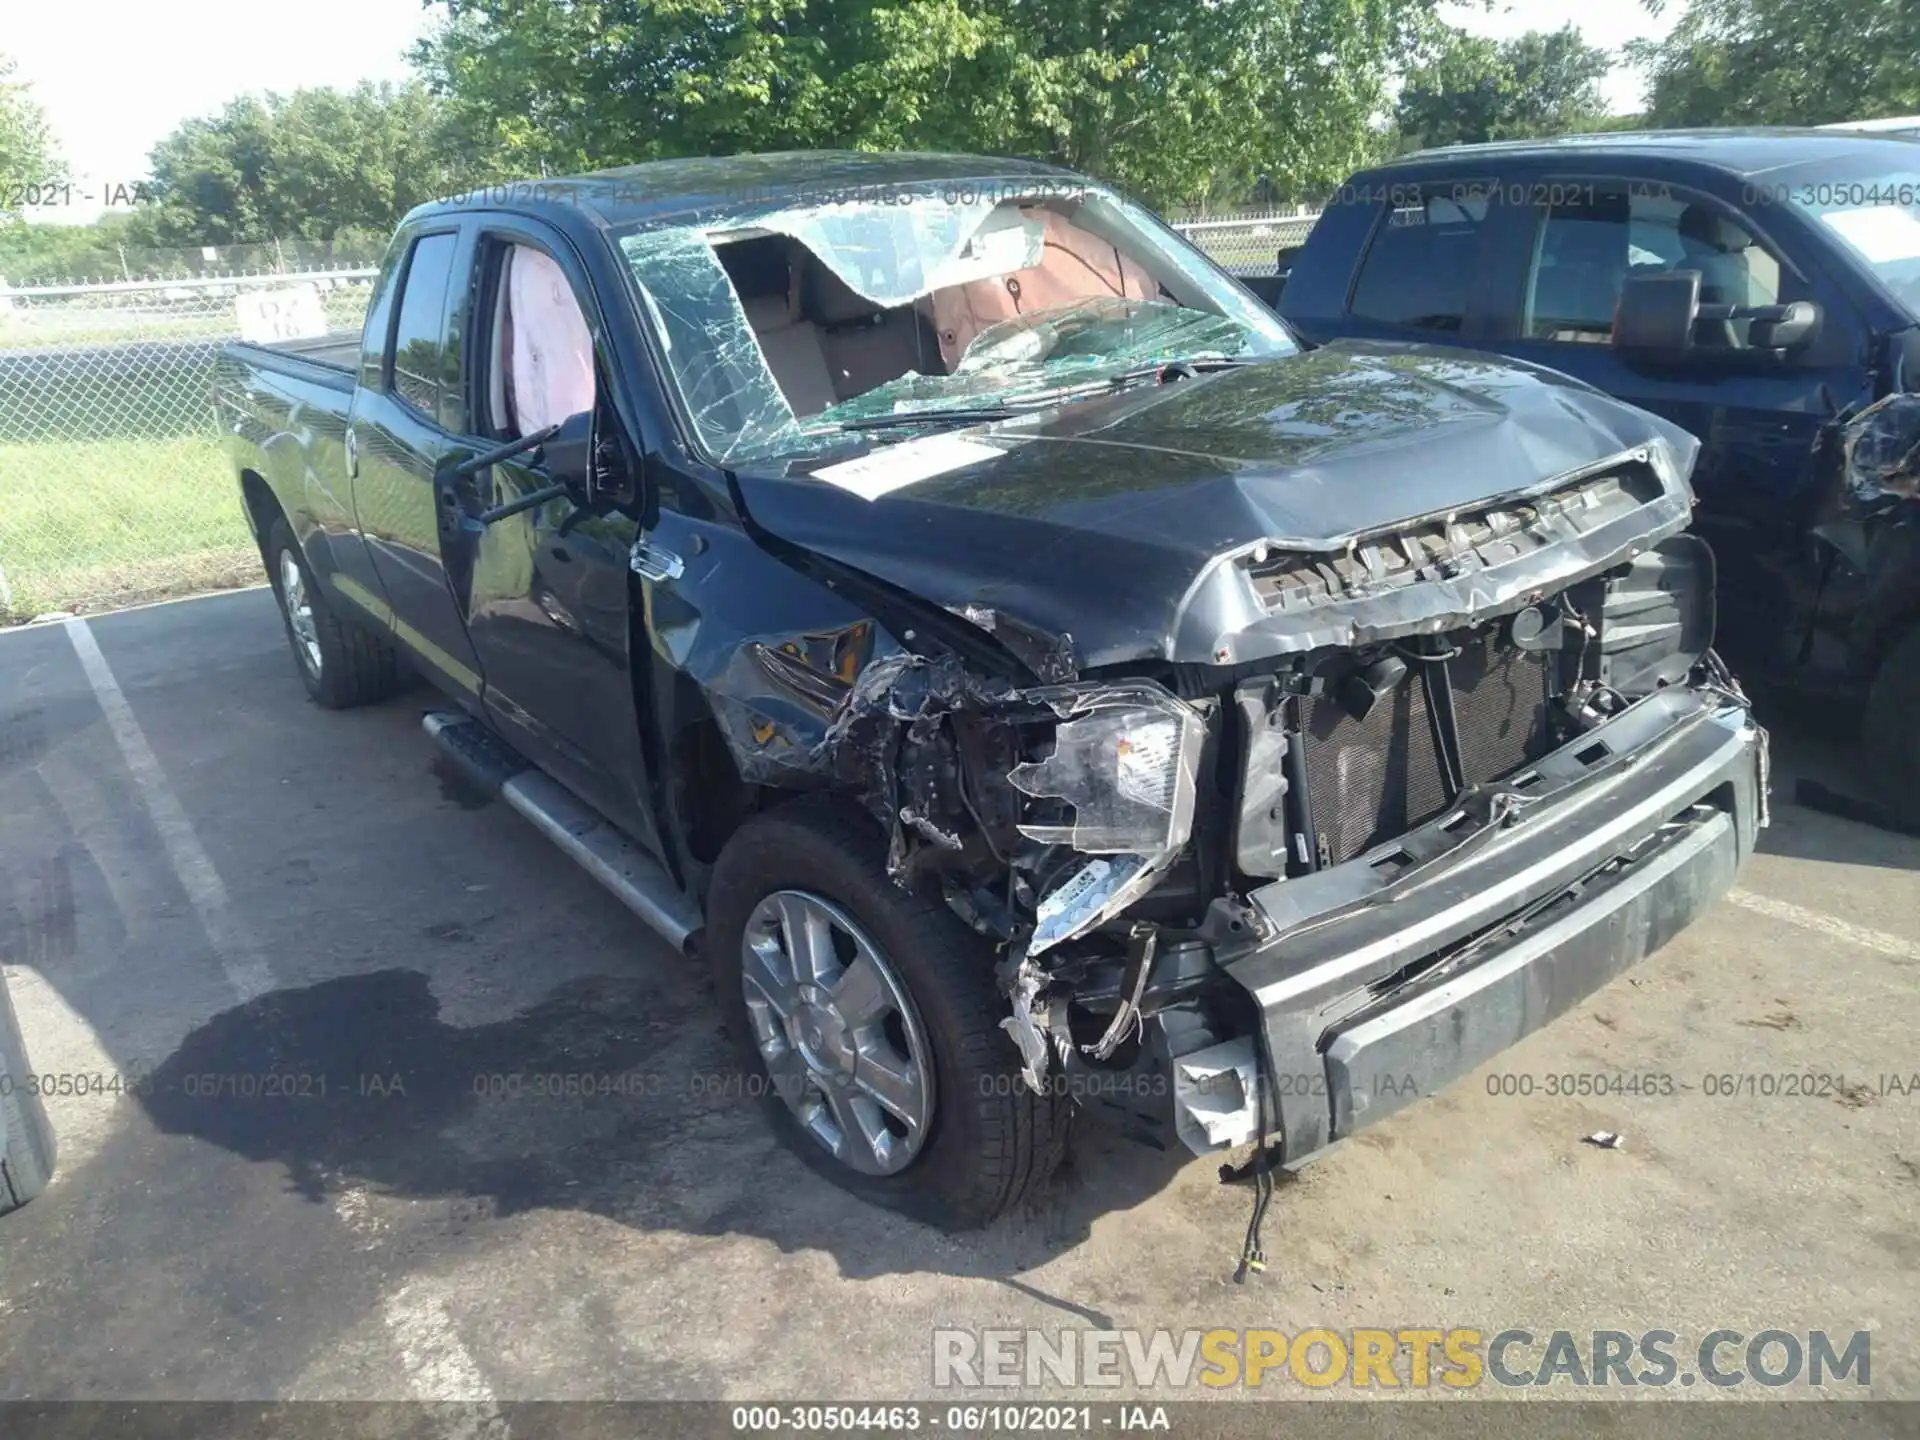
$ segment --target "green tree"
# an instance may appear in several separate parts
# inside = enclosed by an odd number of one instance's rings
[[[121,278],[124,251],[135,217],[124,210],[107,214],[89,225],[42,224],[0,217],[0,275],[17,284],[101,278]]]
[[[411,206],[465,184],[441,103],[417,82],[401,86],[362,84],[351,90],[317,89],[237,98],[215,116],[188,120],[156,147],[149,158],[157,201],[138,212],[140,240],[154,245],[229,244],[301,239],[332,243],[345,232],[386,231]]]
[[[1609,52],[1586,44],[1572,25],[1550,32],[1535,31],[1498,43],[1443,26],[1431,41],[1428,58],[1407,74],[1395,113],[1396,125],[1408,147],[1469,143],[1567,133],[1597,127],[1606,114],[1599,86],[1613,66]]]
[[[440,0],[446,19],[414,56],[431,87],[448,98],[467,146],[519,173],[559,173],[665,157],[801,148],[962,149],[1043,158],[1113,178],[1160,203],[1243,196],[1260,177],[1279,195],[1322,193],[1378,150],[1389,74],[1415,51],[1433,0],[1057,0],[1042,7],[1027,0]]]
[[[1630,43],[1627,57],[1648,73],[1647,108],[1652,123],[1670,126],[1741,124],[1813,124],[1920,112],[1920,7],[1911,0],[1691,0],[1666,39]],[[1657,14],[1661,0],[1648,0]]]
[[[18,62],[0,52],[0,213],[4,213],[10,189],[64,178],[65,170],[42,109],[32,98],[29,85],[14,79]]]

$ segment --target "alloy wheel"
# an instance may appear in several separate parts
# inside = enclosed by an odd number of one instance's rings
[[[303,573],[292,551],[283,549],[280,554],[279,563],[281,597],[287,618],[296,642],[296,649],[309,672],[317,678],[322,672],[323,660],[311,598],[307,592]]]
[[[742,975],[748,1014],[771,1084],[811,1137],[848,1166],[867,1175],[890,1176],[907,1167],[926,1140],[935,1100],[931,1053],[913,1001],[881,950],[851,917],[828,900],[804,891],[781,890],[764,897],[751,913],[743,935]]]

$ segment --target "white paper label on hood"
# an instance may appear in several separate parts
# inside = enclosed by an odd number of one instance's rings
[[[811,472],[811,477],[838,486],[871,501],[907,485],[1002,456],[1004,449],[956,434],[942,434],[882,447],[856,459],[830,465]]]

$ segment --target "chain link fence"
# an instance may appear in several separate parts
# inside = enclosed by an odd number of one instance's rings
[[[83,612],[252,582],[260,571],[215,429],[209,395],[213,363],[222,344],[239,337],[267,338],[286,314],[318,315],[329,328],[358,329],[375,271],[359,266],[335,270],[250,274],[184,273],[171,278],[0,287],[0,624],[50,612]]]
[[[1226,270],[1240,276],[1274,275],[1280,252],[1301,246],[1318,218],[1318,212],[1296,209],[1240,213],[1222,217],[1192,217],[1173,222],[1175,227]]]
[[[205,250],[139,258],[155,276],[10,286],[0,278],[0,625],[50,613],[81,613],[254,582],[261,572],[215,427],[210,400],[212,367],[221,345],[235,338],[266,338],[291,315],[305,328],[358,331],[370,294],[377,256],[320,255],[267,246],[246,255]],[[1179,221],[1178,226],[1230,272],[1271,275],[1278,250],[1302,243],[1315,215],[1265,213]],[[256,273],[232,273],[236,262],[260,267]]]

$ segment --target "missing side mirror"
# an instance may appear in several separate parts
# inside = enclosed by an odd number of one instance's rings
[[[560,421],[555,434],[540,445],[540,464],[553,481],[584,492],[592,475],[595,414],[588,409],[571,415]]]

